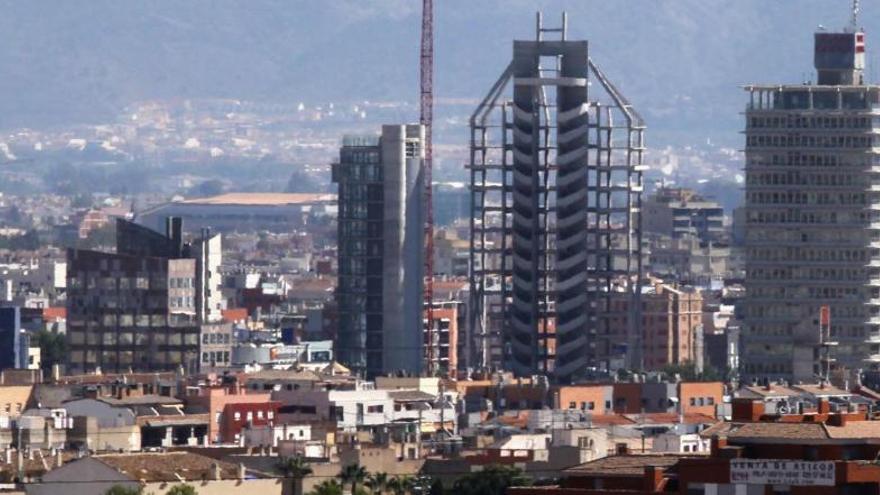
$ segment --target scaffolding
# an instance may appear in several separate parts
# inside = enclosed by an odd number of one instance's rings
[[[594,371],[606,372],[621,367],[640,368],[640,291],[642,268],[640,219],[645,125],[638,114],[589,57],[586,41],[567,41],[567,16],[563,14],[561,28],[545,29],[539,12],[534,41],[514,41],[514,57],[470,118],[470,175],[471,193],[470,300],[465,356],[469,368],[508,369],[520,376],[542,374],[567,383]],[[598,95],[587,95],[591,86],[598,86]],[[544,39],[547,33],[559,34],[557,39]],[[626,328],[620,336],[620,321]]]

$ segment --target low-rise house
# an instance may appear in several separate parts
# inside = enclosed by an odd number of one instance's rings
[[[261,478],[250,473],[242,466],[190,452],[168,452],[161,453],[119,454],[90,456],[75,460],[44,474],[39,481],[25,485],[25,492],[29,495],[52,495],[62,492],[68,495],[103,495],[114,485],[150,493],[164,493],[174,486],[186,484],[193,486],[201,494],[280,495],[285,492],[285,479],[270,477]]]
[[[236,383],[230,386],[215,386],[191,388],[185,398],[186,404],[186,413],[191,414],[208,414],[208,443],[214,443],[225,442],[222,427],[226,420],[224,415],[228,404],[263,404],[268,402],[272,399],[269,393],[247,393]]]

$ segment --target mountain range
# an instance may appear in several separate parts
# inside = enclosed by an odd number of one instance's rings
[[[0,129],[94,123],[115,119],[127,104],[147,99],[230,98],[280,102],[355,102],[367,100],[417,101],[418,95],[420,6],[419,0],[165,0],[137,1],[0,0]],[[547,26],[558,24],[562,10],[569,12],[569,38],[590,40],[591,56],[647,119],[652,144],[714,141],[738,145],[745,96],[739,86],[749,83],[799,83],[812,78],[812,35],[820,24],[834,30],[846,26],[851,12],[848,0],[435,0],[435,93],[439,106],[450,99],[481,99],[509,60],[512,40],[534,38],[535,11],[543,10]],[[868,35],[869,80],[878,80],[872,34],[880,30],[880,4],[864,2],[860,20]]]

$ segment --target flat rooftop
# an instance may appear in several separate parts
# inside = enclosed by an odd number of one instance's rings
[[[183,204],[204,205],[228,205],[251,206],[269,206],[299,204],[305,204],[323,202],[335,202],[337,198],[336,194],[314,193],[229,193],[216,196],[191,199],[180,202]]]

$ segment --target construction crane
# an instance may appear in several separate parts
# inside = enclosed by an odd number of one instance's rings
[[[433,0],[423,0],[421,34],[420,67],[420,123],[424,128],[424,195],[423,199],[424,203],[425,226],[424,279],[423,289],[426,325],[427,357],[426,370],[430,376],[436,373],[434,350],[433,297],[433,239],[434,235],[433,222],[432,183],[432,134],[433,112]]]

